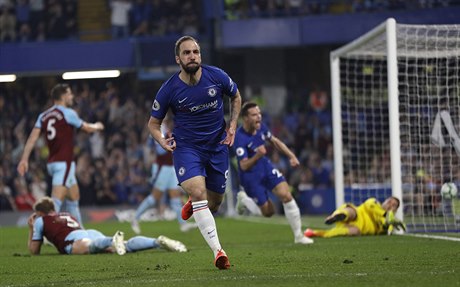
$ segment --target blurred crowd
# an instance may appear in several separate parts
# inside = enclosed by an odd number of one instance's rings
[[[202,5],[209,5],[208,11],[220,6],[214,3],[198,0],[104,0],[108,12],[106,16],[102,12],[101,17],[109,17],[111,27],[107,27],[107,34],[111,28],[112,39],[132,37],[176,35],[180,34],[197,35],[204,32],[205,22],[203,10],[207,10]],[[37,42],[53,40],[78,39],[80,32],[78,22],[78,0],[0,0],[0,42]],[[213,11],[219,18],[222,14],[224,19],[235,20],[251,18],[288,17],[327,14],[360,13],[399,10],[409,10],[460,5],[460,0],[351,0],[347,1],[337,0],[222,0],[222,11]]]
[[[346,1],[340,0],[224,0],[225,4],[225,10],[224,17],[228,20],[235,20],[251,18],[288,17],[328,14],[361,13],[402,10],[409,10],[442,7],[447,7],[456,5],[460,5],[460,1],[456,0],[350,0]]]
[[[0,42],[40,42],[48,40],[60,40],[76,38],[78,33],[77,18],[77,0],[0,0]]]
[[[75,97],[75,109],[82,119],[90,122],[102,121],[106,128],[103,132],[89,135],[83,132],[77,132],[75,150],[75,160],[77,164],[77,173],[81,194],[81,206],[122,204],[137,205],[150,191],[151,166],[156,157],[154,148],[146,126],[150,113],[152,101],[161,82],[150,83],[144,87],[134,84],[134,80],[123,79],[117,82],[85,81],[77,81],[71,84]],[[29,162],[30,168],[25,178],[18,176],[16,169],[26,140],[36,121],[38,114],[53,104],[48,95],[49,90],[57,81],[51,80],[30,79],[27,83],[14,83],[0,88],[0,211],[9,210],[30,210],[34,201],[50,193],[51,188],[48,175],[46,171],[47,147],[43,138],[38,142]],[[271,149],[270,153],[271,159],[279,170],[283,172],[296,192],[310,188],[329,188],[333,186],[332,172],[333,168],[331,122],[329,95],[320,89],[311,89],[304,98],[306,108],[274,117],[264,114],[264,120],[269,126],[274,134],[294,150],[301,163],[300,168],[292,169],[287,159]],[[287,100],[292,104],[292,97]]]
[[[108,2],[111,13],[112,39],[123,38],[131,36],[139,37],[140,36],[164,36],[181,34],[185,34],[195,36],[200,32],[201,20],[200,11],[201,13],[201,1],[197,0],[184,0],[180,1],[176,0],[112,0]]]
[[[162,36],[182,34],[198,35],[201,23],[200,13],[201,1],[197,0],[187,0],[183,1],[173,0],[107,0],[106,4],[110,20],[113,39],[135,36]],[[61,40],[78,39],[79,35],[78,16],[78,0],[0,0],[0,42],[40,42],[48,40]],[[102,22],[109,19],[101,19]],[[107,32],[111,28],[107,27]]]

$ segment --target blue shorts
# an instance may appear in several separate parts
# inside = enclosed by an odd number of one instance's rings
[[[226,185],[226,181],[228,176],[229,162],[229,157],[228,146],[223,144],[217,145],[215,150],[211,151],[199,150],[201,149],[184,146],[178,146],[173,153],[174,166],[179,183],[196,176],[204,176],[206,179],[206,188],[214,192],[221,194],[225,193]]]
[[[281,172],[270,164],[267,164],[264,170],[263,174],[246,173],[241,171],[242,170],[238,171],[243,174],[240,176],[241,184],[248,196],[254,199],[257,205],[261,206],[267,202],[269,198],[269,194],[280,182],[286,181],[284,177]]]
[[[68,188],[78,183],[75,174],[76,170],[76,166],[75,162],[71,162],[69,166],[67,162],[52,162],[47,164],[47,169],[49,174],[52,178],[52,186],[64,186]]]
[[[155,162],[156,167],[155,169],[152,165],[152,173],[155,172],[155,174],[152,174],[152,181],[153,187],[157,189],[162,192],[164,192],[173,189],[179,189],[178,184],[179,184],[176,175],[175,171],[174,166],[164,165],[158,170],[158,166]]]
[[[71,254],[72,252],[72,243],[79,240],[86,239],[94,240],[98,238],[102,238],[106,236],[97,230],[91,229],[87,229],[89,230],[75,230],[71,232],[66,236],[65,241],[73,242],[71,243],[65,247],[65,250],[67,254]]]

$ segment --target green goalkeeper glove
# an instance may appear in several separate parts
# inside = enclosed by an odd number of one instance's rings
[[[401,230],[405,232],[406,231],[406,227],[404,223],[396,218],[393,211],[388,211],[387,214],[385,222],[385,225],[387,229],[387,233],[388,235],[392,235],[395,228],[398,232],[399,231]]]

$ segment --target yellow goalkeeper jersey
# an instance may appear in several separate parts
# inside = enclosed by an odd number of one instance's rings
[[[355,226],[359,229],[362,235],[375,235],[384,233],[386,230],[384,227],[386,211],[382,207],[379,201],[375,198],[369,198],[363,203],[357,207],[351,204],[346,204],[352,207],[357,211],[357,216],[356,220],[348,222],[348,224]]]

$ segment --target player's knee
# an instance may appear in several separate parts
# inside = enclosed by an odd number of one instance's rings
[[[264,217],[270,217],[274,215],[275,213],[275,209],[271,201],[267,201],[266,203],[261,206],[260,207],[261,212]]]
[[[189,189],[187,192],[190,196],[193,202],[194,201],[206,200],[208,199],[206,190],[205,190],[198,188],[196,189]]]
[[[262,211],[262,215],[265,217],[272,217],[274,215],[274,211],[273,210],[270,210],[266,211]]]
[[[293,198],[291,193],[289,190],[289,186],[284,182],[282,182],[275,188],[273,192],[279,198],[282,203],[286,203],[291,201]]]
[[[287,203],[293,200],[293,198],[290,192],[287,192],[283,193],[280,197],[280,201],[281,199],[282,203]]]

